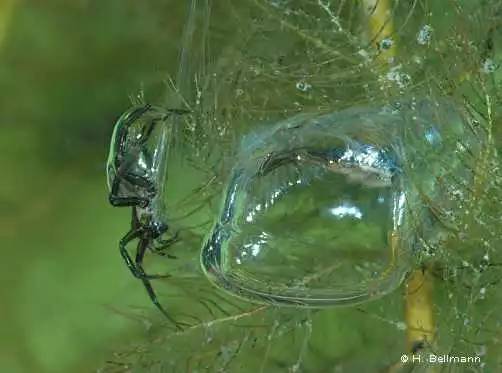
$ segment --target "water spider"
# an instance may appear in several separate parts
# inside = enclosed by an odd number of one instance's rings
[[[185,110],[169,109],[143,104],[131,108],[124,113],[116,123],[112,137],[107,165],[107,179],[109,191],[109,200],[112,205],[118,207],[132,207],[131,227],[127,234],[120,240],[119,249],[124,260],[133,275],[142,281],[151,300],[164,315],[179,328],[183,325],[172,318],[159,302],[150,281],[152,279],[169,277],[169,275],[146,274],[143,265],[144,256],[147,249],[157,254],[172,258],[176,258],[165,251],[177,240],[177,233],[167,239],[163,239],[163,235],[167,233],[169,229],[163,206],[164,186],[167,170],[167,154],[170,130],[169,121],[173,115],[181,115],[187,113]],[[127,245],[136,238],[138,240],[134,261],[127,250]]]

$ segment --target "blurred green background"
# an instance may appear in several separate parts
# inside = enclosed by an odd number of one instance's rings
[[[185,2],[168,0],[144,1],[122,0],[28,1],[0,0],[0,147],[2,176],[0,180],[0,240],[4,254],[0,266],[2,306],[0,312],[0,372],[70,372],[95,370],[123,337],[134,338],[143,328],[110,309],[125,306],[150,307],[143,288],[132,278],[118,255],[117,241],[129,225],[129,211],[111,208],[108,204],[104,169],[109,139],[115,119],[129,106],[128,94],[134,94],[143,85],[156,95],[164,89],[162,80],[176,72],[179,39],[184,21]]]

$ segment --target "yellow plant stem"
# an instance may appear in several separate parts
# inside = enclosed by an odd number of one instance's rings
[[[422,346],[433,344],[435,332],[435,327],[433,315],[432,291],[433,285],[431,276],[427,270],[420,269],[411,273],[406,282],[405,303],[405,319],[407,327],[407,353],[418,352]],[[384,39],[392,36],[393,30],[391,0],[364,0],[364,4],[368,17],[368,27],[371,40],[379,44]],[[382,62],[395,56],[396,52],[396,43],[393,41],[388,49],[380,49],[381,54],[378,57],[377,62]],[[393,257],[397,255],[395,251],[402,248],[397,247],[397,237],[391,236],[391,246]]]
[[[14,6],[16,0],[0,0],[0,47],[2,46],[7,34],[8,27],[11,19]]]
[[[435,334],[435,327],[432,306],[432,292],[433,284],[432,277],[426,269],[422,270],[420,269],[413,272],[409,277],[406,284],[405,301],[405,319],[407,326],[407,348],[408,352],[417,352],[424,346],[432,344]]]
[[[393,28],[391,2],[390,0],[364,0],[364,4],[368,16],[369,36],[372,41],[380,44],[383,39],[391,37],[393,33]],[[378,60],[383,61],[395,56],[395,42],[388,49],[380,50],[381,54],[378,56]]]

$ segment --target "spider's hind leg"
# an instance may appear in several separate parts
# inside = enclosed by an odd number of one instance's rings
[[[154,290],[149,280],[147,279],[142,279],[143,284],[152,302],[163,315],[171,322],[175,325],[178,330],[183,330],[183,326],[189,326],[189,324],[182,323],[177,321],[171,316],[169,314],[160,303]]]
[[[138,244],[135,261],[135,267],[137,271],[138,275],[135,276],[142,279],[152,279],[167,278],[171,275],[158,275],[160,274],[150,275],[146,274],[143,267],[143,261],[146,249],[150,244],[150,240],[146,239],[140,239],[140,242]]]
[[[178,232],[176,232],[173,237],[170,238],[166,240],[157,240],[160,244],[160,246],[156,247],[150,247],[151,251],[158,255],[165,256],[171,259],[177,259],[177,257],[166,252],[164,251],[167,249],[175,243],[179,241],[180,240]]]
[[[142,264],[144,253],[145,248],[142,248],[147,242],[139,237],[143,232],[143,228],[135,228],[137,229],[132,229],[120,240],[119,247],[120,252],[127,266],[133,275],[133,276],[142,280],[155,279],[159,278],[163,278],[170,277],[167,275],[149,275],[145,274]],[[137,251],[136,258],[136,262],[134,262],[128,252],[126,247],[128,243],[136,238],[140,238]]]
[[[150,279],[155,278],[162,278],[169,277],[169,275],[146,275],[142,266],[142,263],[146,249],[149,244],[149,240],[140,240],[136,256],[136,267],[139,271],[141,275],[141,279],[146,290],[153,304],[163,313],[165,317],[175,325],[177,329],[182,330],[182,326],[188,326],[188,324],[180,323],[170,316],[160,303],[154,290],[151,284]]]

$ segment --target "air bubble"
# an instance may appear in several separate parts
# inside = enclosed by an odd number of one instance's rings
[[[392,38],[385,38],[381,40],[379,44],[380,49],[384,50],[388,50],[392,47],[393,43],[393,42]]]
[[[421,28],[417,35],[417,40],[418,44],[423,45],[428,45],[430,42],[432,37],[433,29],[431,26],[426,24]]]
[[[398,330],[402,330],[403,331],[407,329],[407,327],[406,323],[402,322],[398,322],[397,321],[396,326]]]
[[[405,275],[413,266],[412,247],[416,248],[421,240],[412,237],[418,232],[436,234],[427,224],[433,220],[428,209],[413,211],[425,225],[421,230],[411,223],[407,208],[421,198],[415,191],[418,183],[422,183],[420,190],[437,199],[430,176],[433,158],[427,164],[427,158],[437,153],[429,150],[454,143],[432,119],[440,120],[444,115],[426,113],[433,105],[416,101],[413,105],[401,104],[399,111],[376,109],[355,109],[324,115],[302,114],[248,135],[243,142],[224,197],[222,210],[202,251],[201,260],[205,273],[210,280],[233,294],[253,301],[288,305],[321,306],[358,303],[384,295],[398,287]],[[417,173],[423,172],[409,188],[410,181],[401,164],[403,157],[415,159]],[[456,120],[449,118],[444,122],[454,129]],[[434,237],[421,237],[429,241]]]
[[[454,221],[456,203],[450,203],[449,192],[438,187],[437,179],[465,172],[465,164],[452,162],[449,157],[461,139],[468,144],[470,140],[463,128],[463,120],[452,104],[444,100],[415,100],[377,108],[355,108],[329,114],[301,114],[251,133],[243,139],[223,199],[221,211],[201,252],[201,263],[206,276],[216,285],[232,294],[255,302],[314,307],[359,303],[382,296],[396,289],[414,265],[417,256],[440,239],[444,225]],[[435,204],[434,215],[423,201],[424,196]],[[437,223],[437,216],[446,217],[442,224]],[[469,146],[470,151],[477,152],[476,148]]]
[[[498,69],[499,65],[489,58],[488,58],[484,60],[481,69],[481,71],[486,74],[490,74],[494,72]]]
[[[303,80],[296,82],[296,88],[301,91],[304,92],[306,92],[312,89],[312,85]]]
[[[392,82],[400,88],[402,89],[407,87],[411,82],[411,76],[408,74],[401,71],[402,65],[392,67],[385,76],[385,79],[390,82]]]

